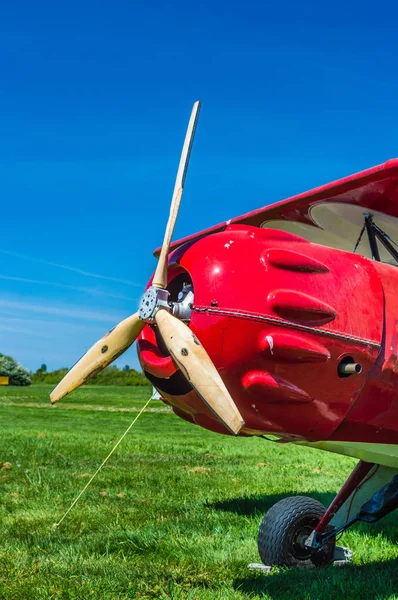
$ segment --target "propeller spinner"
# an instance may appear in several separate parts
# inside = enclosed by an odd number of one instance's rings
[[[160,335],[174,362],[206,405],[211,410],[230,432],[237,435],[244,425],[242,417],[213,363],[201,343],[187,325],[171,314],[168,302],[167,275],[169,249],[178,213],[200,108],[200,102],[196,102],[193,107],[187,130],[178,170],[170,209],[170,213],[159,258],[152,285],[143,295],[138,312],[122,321],[95,344],[88,351],[72,368],[52,392],[50,397],[53,404],[77,388],[88,379],[106,367],[129,348],[140,334],[146,323],[155,323],[158,328]]]

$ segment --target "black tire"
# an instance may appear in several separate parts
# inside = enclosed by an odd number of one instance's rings
[[[273,505],[264,517],[259,530],[258,539],[258,548],[261,559],[265,565],[275,565],[305,568],[311,568],[332,562],[334,553],[335,539],[330,540],[322,549],[315,554],[310,550],[306,548],[303,542],[309,536],[324,514],[326,509],[321,503],[309,497],[301,496],[294,496],[282,500]]]

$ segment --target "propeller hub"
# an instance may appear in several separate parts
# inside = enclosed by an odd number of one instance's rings
[[[150,286],[146,291],[142,297],[140,303],[138,313],[140,319],[147,322],[152,322],[157,311],[162,308],[170,312],[170,307],[168,302],[169,292],[168,290],[154,286]]]

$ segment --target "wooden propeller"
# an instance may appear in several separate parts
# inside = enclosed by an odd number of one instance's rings
[[[245,424],[235,404],[210,358],[204,348],[188,326],[168,312],[167,305],[163,308],[159,305],[155,305],[156,311],[152,317],[158,328],[161,336],[175,364],[182,372],[200,397],[230,432],[237,434]],[[53,391],[50,396],[52,404],[56,402],[78,387],[88,379],[107,366],[124,352],[136,339],[147,322],[136,313],[120,323],[96,343],[71,369]],[[166,228],[162,247],[152,284],[154,288],[159,288],[153,298],[159,298],[160,290],[165,290],[167,285],[168,254],[182,196],[192,145],[200,108],[200,102],[196,102],[193,107],[182,151],[172,198],[168,222]]]

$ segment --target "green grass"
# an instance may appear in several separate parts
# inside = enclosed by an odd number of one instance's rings
[[[236,439],[211,433],[180,420],[158,401],[153,401],[80,501],[58,529],[53,527],[124,431],[150,394],[150,388],[88,387],[79,391],[55,408],[48,407],[48,397],[51,387],[42,385],[28,388],[0,388],[1,437],[0,460],[12,462],[12,470],[0,470],[2,496],[0,558],[0,598],[13,599],[185,599],[211,600],[259,598],[268,599],[398,599],[398,571],[397,564],[398,518],[394,513],[374,526],[357,525],[340,540],[354,551],[354,564],[343,568],[333,566],[309,572],[275,568],[269,575],[248,571],[246,564],[259,561],[256,544],[257,531],[263,515],[274,502],[293,494],[308,494],[327,504],[342,484],[355,463],[351,459],[295,446],[273,444],[260,439]]]

